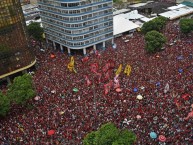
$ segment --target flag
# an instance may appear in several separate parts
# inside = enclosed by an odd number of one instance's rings
[[[108,80],[109,80],[111,72],[111,70],[109,70],[103,75],[105,75],[105,79]]]
[[[102,68],[103,72],[107,72],[108,71],[110,67],[110,63],[106,63],[104,67]]]
[[[85,81],[86,79],[87,86],[91,85],[91,81],[89,79],[87,75],[85,75]]]
[[[23,126],[18,123],[18,127],[23,133],[24,131]]]
[[[164,89],[164,93],[167,93],[170,89],[169,88],[169,84],[167,83]]]
[[[107,72],[109,70],[114,68],[115,64],[116,63],[112,60],[108,60],[108,64],[107,62],[103,68],[102,67],[103,72]]]
[[[188,119],[193,117],[193,112],[192,110],[189,114],[188,112],[188,116],[185,118],[183,119],[187,120],[188,120]]]
[[[114,61],[110,59],[109,61],[110,65],[110,69],[114,69],[115,65],[115,61]]]
[[[82,59],[81,60],[83,63],[89,60],[89,57],[87,56]]]
[[[95,54],[98,58],[100,58],[100,54],[96,49]]]
[[[68,65],[68,69],[72,72],[73,70],[76,74],[76,71],[74,67],[74,57],[71,57],[71,60],[69,64]]]
[[[128,77],[130,75],[131,71],[131,66],[127,64],[127,66],[125,68],[124,72]]]
[[[92,72],[97,73],[98,69],[98,64],[96,63],[94,63],[90,65],[90,68]]]
[[[121,87],[120,86],[119,79],[118,81],[118,76],[115,76],[114,79],[114,89]]]
[[[119,67],[116,72],[116,75],[119,75],[121,73],[122,69],[122,64],[120,64]]]
[[[51,58],[55,58],[55,55],[53,54],[50,55]]]
[[[98,83],[102,82],[101,81],[102,74],[100,73],[96,73],[96,74],[98,78]]]
[[[104,85],[104,89],[105,93],[104,91],[105,95],[108,94],[112,86],[113,82],[111,80],[110,82]]]

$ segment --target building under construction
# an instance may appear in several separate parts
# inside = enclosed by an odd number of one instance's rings
[[[34,65],[36,61],[35,57],[29,47],[28,43],[24,18],[22,11],[20,2],[17,0],[1,0],[0,3],[0,79],[4,78],[21,71],[25,70]]]

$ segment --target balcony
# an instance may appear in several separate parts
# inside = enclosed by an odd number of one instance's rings
[[[91,14],[95,12],[98,12],[103,11],[108,9],[112,9],[113,8],[108,6],[106,7],[100,8],[96,10],[94,10],[87,12],[82,13],[70,14],[65,14],[59,13],[52,11],[40,8],[38,9],[43,12],[47,12],[61,16],[71,17],[72,16],[82,16],[86,14]]]
[[[53,41],[59,44],[63,44],[62,45],[71,49],[81,49],[92,46],[99,43],[109,40],[113,38],[113,34],[112,36],[107,37],[104,39],[89,43],[85,45],[77,46],[72,46],[65,44],[62,43],[56,40]],[[51,38],[47,38],[51,40],[53,39]]]
[[[52,24],[52,26],[62,28],[60,29],[71,30],[81,30],[85,28],[86,28],[100,24],[101,24],[112,21],[113,22],[113,19],[108,19],[97,23],[91,24],[81,27],[76,27],[78,28],[74,27],[70,28],[71,27],[66,27],[53,23],[49,21],[43,20],[43,23]],[[110,26],[114,25],[113,24],[112,22],[112,25],[108,25]]]
[[[57,33],[61,33],[59,34],[71,37],[75,37],[76,35],[76,37],[91,33],[98,31],[102,29],[108,28],[113,26],[102,26],[104,27],[100,27],[96,29],[94,29],[90,31],[85,32],[77,34],[68,34],[67,32],[67,34],[62,31],[59,31],[53,28],[52,28],[47,29],[46,27],[45,31],[49,30],[50,29],[56,32]],[[72,41],[69,39],[63,38],[66,40]],[[81,40],[76,40],[76,41],[80,41]],[[82,40],[84,39],[80,39]],[[113,28],[112,29],[113,31]]]
[[[75,24],[83,22],[86,22],[91,20],[98,19],[104,16],[109,16],[113,14],[114,13],[111,12],[107,13],[103,15],[97,16],[90,18],[78,21],[66,21],[62,20],[52,17],[42,14],[41,13],[40,17],[41,15],[48,18],[53,19],[59,22],[69,24]]]
[[[94,6],[99,4],[103,4],[107,2],[112,2],[112,0],[107,0],[99,2],[98,2],[85,5],[81,5],[74,7],[64,7],[60,6],[59,8],[59,6],[55,6],[53,5],[47,4],[40,2],[37,3],[40,5],[44,5],[47,6],[45,5],[49,6],[48,5],[53,7],[58,8],[65,10],[75,10],[89,7],[90,6]],[[75,2],[82,2],[79,0],[75,0],[77,1],[72,1]],[[55,0],[58,1],[63,2],[65,1],[59,0]],[[69,0],[67,3],[69,2],[73,2]]]
[[[96,35],[91,36],[86,38],[84,38],[80,40],[68,40],[64,38],[61,38],[61,36],[55,35],[53,35],[53,33],[45,31],[45,33],[46,33],[52,36],[57,37],[58,37],[58,39],[64,40],[68,42],[74,43],[81,42],[85,41],[89,39],[94,38],[107,34],[111,32],[113,32],[113,27],[112,30],[106,31],[102,33],[100,33]],[[71,47],[72,47],[72,46],[71,45]]]

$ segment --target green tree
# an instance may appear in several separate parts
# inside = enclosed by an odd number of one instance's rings
[[[130,145],[134,143],[136,139],[136,138],[135,134],[125,129],[126,130],[121,130],[117,129],[115,125],[112,123],[108,123],[103,125],[97,130],[99,131],[94,131],[86,135],[86,136],[83,141],[83,144],[86,145]]]
[[[119,8],[121,8],[121,6],[123,3],[123,1],[121,0],[113,0],[113,3],[118,5]]]
[[[96,136],[96,132],[94,131],[86,135],[85,139],[83,140],[83,144],[86,145],[94,145],[94,140]]]
[[[161,31],[166,24],[167,20],[165,17],[160,16],[148,22],[144,23],[141,29],[141,31],[145,34],[150,31],[154,30],[159,31]]]
[[[112,145],[113,142],[118,139],[119,131],[113,123],[108,123],[103,125],[102,125],[100,129],[96,132],[95,143],[98,145]]]
[[[145,48],[148,52],[152,53],[160,50],[165,42],[166,42],[166,37],[162,34],[154,30],[149,32],[145,35],[145,38],[146,44]]]
[[[10,108],[10,101],[8,97],[2,94],[4,93],[0,92],[0,116],[2,117],[6,116],[6,115],[8,112]]]
[[[40,23],[36,22],[31,22],[33,23],[30,23],[27,27],[28,34],[34,38],[36,40],[41,42],[43,39],[43,35],[44,31],[42,27],[41,28]]]
[[[31,75],[27,74],[25,74],[22,76],[16,77],[13,82],[13,84],[9,85],[8,89],[7,94],[11,101],[12,101],[17,104],[21,104],[24,105],[27,101],[35,96],[35,93],[32,82],[32,78]]]
[[[121,131],[120,130],[120,134],[118,139],[114,142],[113,143],[112,145],[129,145],[133,144],[136,140],[136,137],[134,133],[126,129],[125,129]]]
[[[191,32],[192,30],[193,32],[193,19],[181,19],[180,22],[180,29],[182,33],[186,34]]]

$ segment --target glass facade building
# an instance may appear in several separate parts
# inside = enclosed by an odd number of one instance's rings
[[[30,67],[34,64],[35,64],[35,57],[30,49],[29,50],[25,26],[26,26],[20,3],[18,0],[1,0],[0,3],[0,79],[6,77],[10,75],[26,69]]]
[[[83,53],[86,54],[86,48],[93,46],[96,50],[96,44],[103,43],[103,47],[105,47],[105,42],[109,40],[113,40],[113,15],[112,8],[113,4],[112,0],[38,0],[38,3],[40,11],[40,15],[47,39],[52,41],[55,48],[57,42],[60,46],[61,50],[67,49],[69,54],[71,49],[83,49]]]

